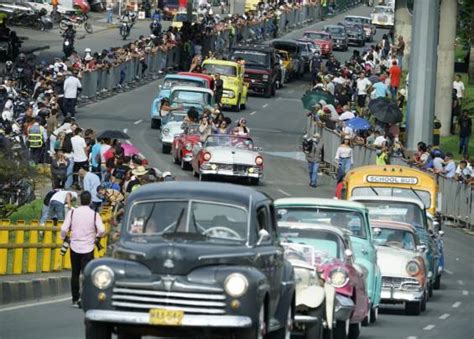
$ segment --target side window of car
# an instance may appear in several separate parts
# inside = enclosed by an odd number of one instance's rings
[[[280,238],[277,230],[277,220],[276,211],[273,204],[270,204],[269,206],[270,214],[271,230],[272,228],[273,237],[275,240]]]
[[[267,206],[263,205],[257,209],[257,227],[258,225],[257,234],[257,240],[259,237],[258,232],[263,229],[267,231],[270,235],[270,239],[266,241],[262,242],[262,244],[267,244],[271,243],[271,242],[274,237],[274,233],[272,229],[270,216],[268,211]]]

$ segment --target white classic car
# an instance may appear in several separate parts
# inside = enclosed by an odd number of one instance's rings
[[[396,304],[405,303],[405,314],[418,315],[426,309],[426,305],[428,298],[428,280],[426,262],[423,256],[426,249],[424,245],[420,245],[420,241],[413,226],[405,223],[376,220],[372,220],[371,225],[373,229],[374,239],[377,249],[377,262],[380,268],[382,275],[382,288],[381,297],[382,303]]]
[[[182,127],[183,121],[187,115],[185,112],[181,111],[181,112],[174,111],[166,117],[166,123],[162,126],[160,135],[160,139],[162,144],[162,153],[170,153],[172,145],[175,135],[181,134],[183,131]]]
[[[395,18],[395,13],[393,8],[389,6],[375,6],[373,11],[371,14],[371,21],[373,25],[380,27],[387,27],[389,28],[394,26]]]
[[[247,136],[240,136],[224,134],[212,134],[207,137],[203,143],[197,143],[193,149],[192,164],[193,174],[203,181],[210,176],[245,178],[249,180],[251,184],[258,185],[260,179],[263,175],[263,158],[259,152],[261,150],[255,147],[252,139]]]

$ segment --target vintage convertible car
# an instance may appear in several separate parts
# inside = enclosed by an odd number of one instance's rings
[[[378,264],[382,273],[382,290],[381,297],[382,303],[389,303],[393,304],[404,303],[406,314],[413,315],[418,315],[426,309],[426,305],[428,298],[428,279],[425,259],[422,254],[426,251],[426,246],[421,245],[420,241],[413,226],[404,223],[375,220],[370,221],[374,232],[374,240],[377,246],[378,260]]]
[[[159,86],[159,92],[157,96],[153,101],[151,107],[151,129],[157,129],[161,127],[161,119],[160,112],[161,100],[164,98],[169,98],[173,87],[178,86],[196,87],[203,88],[208,88],[208,83],[205,79],[194,76],[173,74],[165,75],[162,85]]]
[[[183,132],[182,125],[183,125],[183,121],[187,115],[185,111],[174,111],[170,113],[166,118],[166,123],[162,126],[160,136],[160,140],[162,144],[162,152],[168,154],[166,153],[170,153],[175,136]]]
[[[279,58],[281,69],[280,83],[283,85],[285,83],[289,82],[293,78],[294,68],[293,61],[289,53],[283,50],[276,50],[276,53]]]
[[[195,145],[201,141],[201,137],[198,124],[193,124],[187,126],[182,133],[174,136],[174,138],[171,149],[171,153],[174,163],[179,164],[183,170],[188,168],[190,166],[192,159],[192,151]]]
[[[372,24],[379,27],[383,27],[390,28],[394,26],[395,18],[394,8],[387,6],[375,6],[372,13],[371,14],[371,20]]]
[[[305,62],[302,54],[302,50],[300,44],[293,40],[283,39],[275,39],[270,44],[278,51],[286,51],[291,59],[292,63],[292,74],[289,75],[293,78],[299,78],[304,75],[305,69]]]
[[[201,182],[213,176],[243,178],[248,179],[251,184],[258,185],[259,181],[263,176],[263,158],[259,151],[259,149],[255,147],[252,139],[246,136],[226,135],[220,135],[214,134],[208,136],[203,143],[196,144],[193,149],[192,162],[192,168],[194,176],[198,176]]]
[[[368,321],[369,303],[365,285],[365,271],[363,267],[354,263],[351,248],[351,243],[348,231],[344,231],[336,227],[324,225],[308,224],[298,222],[282,221],[287,219],[285,209],[279,209],[278,213],[280,234],[283,241],[295,246],[308,245],[313,251],[305,250],[305,256],[317,271],[322,281],[335,288],[336,294],[334,302],[334,309],[329,309],[334,315],[335,324],[332,335],[336,339],[349,337],[354,339],[359,336],[361,323]],[[295,268],[295,274],[298,278],[298,272]],[[298,323],[298,317],[295,317],[295,322]],[[296,309],[298,312],[298,301]],[[294,218],[290,216],[290,220]]]
[[[362,26],[365,34],[366,40],[367,41],[372,42],[376,33],[376,28],[371,22],[371,18],[369,17],[357,16],[350,15],[352,16],[346,16],[343,21],[352,24],[358,24]]]
[[[378,309],[380,301],[381,287],[381,275],[380,270],[377,264],[377,255],[369,222],[369,217],[367,208],[363,204],[331,199],[307,198],[283,198],[275,201],[276,211],[285,210],[285,217],[280,220],[320,225],[331,225],[341,229],[350,231],[350,237],[355,263],[360,265],[365,274],[365,284],[370,303],[370,312],[367,313],[368,319],[363,323],[368,323],[375,322],[378,317]]]
[[[370,219],[380,220],[395,221],[407,223],[413,226],[422,244],[426,246],[426,255],[428,263],[428,275],[429,280],[428,289],[429,298],[432,296],[435,283],[440,287],[442,271],[439,266],[440,258],[442,255],[444,263],[444,253],[440,252],[443,247],[438,245],[438,241],[442,241],[441,237],[437,236],[433,231],[428,229],[428,222],[425,207],[421,201],[412,198],[385,196],[354,196],[349,200],[361,202],[369,209]]]
[[[322,31],[305,31],[303,34],[303,38],[307,38],[313,41],[319,48],[321,56],[330,57],[328,56],[332,54],[333,48],[333,43],[330,34],[326,32]]]
[[[212,59],[208,59],[203,62],[202,67],[204,73],[215,75],[218,73],[223,81],[223,93],[221,101],[222,105],[230,107],[235,111],[238,112],[242,109],[246,108],[247,101],[248,85],[244,80],[244,67],[239,63],[232,61]]]
[[[129,195],[121,229],[121,236],[111,257],[93,260],[84,269],[82,303],[85,314],[86,339],[110,339],[113,332],[124,338],[138,338],[144,335],[164,337],[201,337],[211,334],[253,339],[261,338],[267,334],[277,339],[288,339],[293,320],[295,291],[293,267],[284,257],[284,250],[279,241],[272,199],[265,194],[246,187],[217,183],[179,182],[168,182],[144,185]]]

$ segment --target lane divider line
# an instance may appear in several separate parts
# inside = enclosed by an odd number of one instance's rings
[[[37,302],[26,304],[14,306],[3,308],[0,309],[0,313],[10,311],[38,306],[50,304],[59,303],[70,300],[72,299],[69,295],[68,297],[52,300],[45,301],[41,302]]]
[[[452,308],[459,308],[462,303],[458,301],[459,302],[455,302],[452,306]]]
[[[435,325],[431,324],[426,326],[422,329],[428,331],[429,331],[435,328],[437,326]]]
[[[135,120],[134,125],[137,125],[141,123],[142,122],[144,121],[141,119],[136,121]]]
[[[414,336],[409,336],[405,339],[418,339],[418,337]]]
[[[267,103],[263,105],[262,104],[262,108],[264,108],[268,107],[268,103]]]
[[[257,113],[257,111],[253,111],[249,114],[252,115],[253,115]]]
[[[447,269],[446,269],[443,271],[450,275],[453,275],[453,272]]]
[[[448,313],[446,313],[442,315],[439,317],[439,319],[444,320],[450,317],[450,314]]]
[[[463,286],[464,284],[465,283],[461,280],[459,280],[457,281],[459,285]]]
[[[464,296],[468,296],[469,295],[469,291],[465,290],[463,290],[462,293]]]
[[[292,195],[287,192],[281,189],[276,190],[286,196],[290,196]]]

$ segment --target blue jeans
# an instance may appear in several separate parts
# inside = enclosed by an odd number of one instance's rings
[[[392,99],[392,100],[396,100],[397,99],[397,95],[398,89],[399,88],[390,86],[390,91]]]
[[[67,169],[67,173],[66,171],[67,176],[66,181],[64,187],[66,189],[70,189],[73,183],[73,175],[74,163],[71,158],[70,160]]]
[[[318,174],[319,168],[319,163],[317,162],[313,162],[309,161],[308,164],[309,177],[310,181],[310,185],[315,186],[317,185]]]
[[[65,214],[65,205],[62,203],[58,201],[50,201],[49,211],[48,214],[47,218],[49,219],[64,220]]]
[[[459,153],[465,155],[469,154],[468,153],[469,140],[470,136],[460,136],[459,141]]]
[[[113,12],[112,10],[108,10],[107,13],[107,23],[112,23],[113,21]]]
[[[337,175],[337,179],[338,181],[343,178],[348,171],[350,171],[350,170],[352,166],[351,159],[349,158],[343,158],[339,159]]]
[[[46,224],[45,223],[48,217],[49,213],[49,206],[43,205],[42,210],[42,211],[40,219],[40,225]]]
[[[398,66],[399,66],[402,71],[403,61],[403,57],[399,57],[401,56],[397,57]]]

